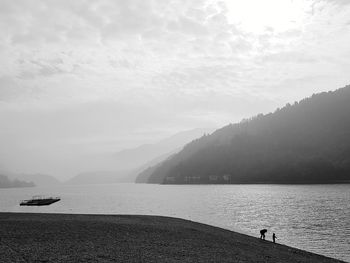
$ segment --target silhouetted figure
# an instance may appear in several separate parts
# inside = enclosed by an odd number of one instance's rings
[[[264,229],[260,230],[260,235],[261,233],[260,239],[266,240],[265,239],[265,234],[267,231],[267,229]]]
[[[277,238],[274,232],[272,236],[273,242],[273,243],[277,243],[275,241]]]

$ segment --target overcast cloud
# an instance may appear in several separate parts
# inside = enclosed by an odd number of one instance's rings
[[[259,113],[265,113],[316,92],[332,90],[349,84],[350,68],[350,0],[247,0],[243,1],[181,0],[105,0],[101,1],[73,0],[34,0],[0,0],[0,145],[0,168],[18,171],[64,173],[64,161],[77,155],[111,152],[149,142],[156,141],[179,131],[200,127],[219,127]],[[74,173],[80,169],[72,169],[68,171]]]

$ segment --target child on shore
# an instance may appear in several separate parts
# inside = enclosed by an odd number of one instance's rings
[[[277,243],[275,241],[277,238],[274,232],[272,236],[273,242],[273,243]]]

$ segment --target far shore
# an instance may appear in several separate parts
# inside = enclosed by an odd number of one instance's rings
[[[277,244],[216,227],[177,218],[139,215],[102,215],[19,213],[0,213],[0,262],[280,262],[286,263],[303,262],[308,263],[337,262],[341,261],[283,245]]]

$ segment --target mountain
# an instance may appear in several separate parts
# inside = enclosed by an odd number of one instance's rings
[[[151,175],[155,170],[161,163],[169,158],[179,151],[180,150],[165,154],[154,159],[150,162],[141,167],[136,172],[137,175],[136,178],[135,182],[138,183],[147,183]]]
[[[179,150],[186,144],[195,139],[201,136],[206,133],[213,131],[213,129],[201,128],[180,132],[170,137],[153,144],[145,144],[135,148],[123,150],[114,154],[113,155],[114,162],[120,167],[124,170],[129,169],[136,169],[142,166],[156,158],[174,151]]]
[[[350,182],[350,85],[332,92],[326,92],[315,94],[292,105],[288,104],[284,107],[266,115],[260,114],[253,118],[223,127],[210,135],[204,136],[186,145],[182,151],[157,166],[149,173],[148,183],[181,184],[200,183],[204,184],[213,183],[327,183]]]
[[[164,160],[176,152],[181,150],[184,145],[194,139],[200,137],[200,136],[213,130],[204,128],[202,129],[195,129],[181,132],[153,144],[145,144],[135,148],[123,150],[107,156],[99,156],[99,164],[95,166],[103,169],[93,170],[86,172],[80,173],[66,182],[66,184],[90,184],[109,183],[134,182],[138,174],[149,166],[152,166]],[[90,160],[90,164],[94,162],[94,160]]]
[[[14,180],[10,180],[7,176],[3,175],[0,174],[0,188],[8,188],[27,187],[31,187],[35,186],[33,182],[29,182],[21,181],[16,179]]]
[[[134,182],[139,183],[147,183],[148,177],[143,175],[143,171],[148,169],[154,165],[159,163],[168,158],[168,157],[175,152],[164,154],[137,168],[132,170],[110,171],[97,171],[91,172],[81,173],[67,181],[65,183],[70,185],[79,184],[92,184],[113,183],[130,183]]]
[[[7,173],[6,175],[10,178],[15,180],[15,179],[32,182],[37,186],[42,186],[57,185],[62,183],[54,177],[50,175],[42,174],[33,174]]]
[[[99,184],[129,182],[133,182],[129,178],[130,171],[96,171],[92,172],[89,172],[81,173],[75,176],[69,180],[64,183],[71,185],[84,184]]]

